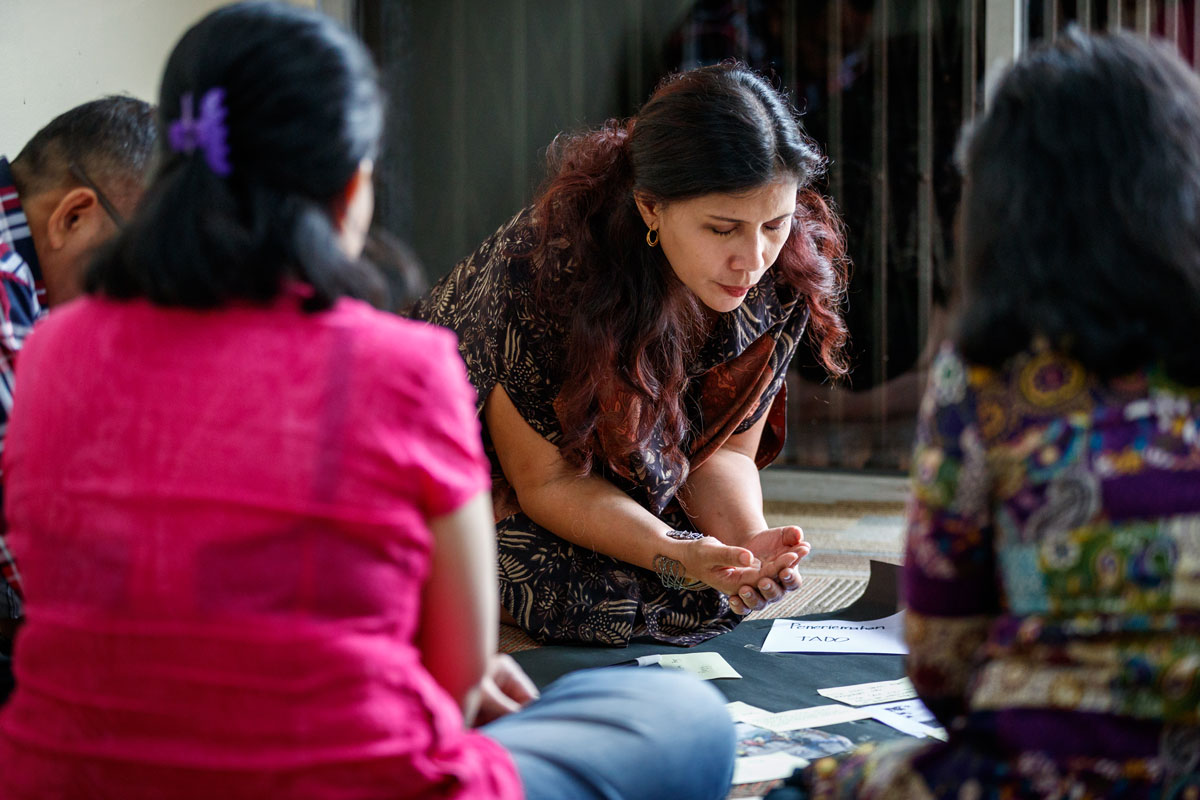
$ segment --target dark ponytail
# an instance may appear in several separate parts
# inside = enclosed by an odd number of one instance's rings
[[[305,304],[311,311],[326,308],[340,296],[366,297],[378,292],[378,278],[369,268],[350,259],[341,249],[331,214],[362,160],[374,158],[382,127],[382,100],[369,55],[355,39],[321,14],[278,3],[249,2],[218,9],[188,31],[172,52],[163,78],[159,104],[159,165],[139,214],[108,251],[94,263],[85,280],[86,291],[122,298],[143,297],[159,305],[210,308],[238,300],[265,303],[278,295],[290,279],[312,287]],[[170,124],[182,116],[186,97],[197,100],[213,89],[222,90],[228,175],[214,169],[200,146],[189,153],[172,149],[167,134]]]

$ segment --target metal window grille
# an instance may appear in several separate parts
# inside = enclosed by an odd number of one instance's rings
[[[1095,31],[1123,28],[1167,39],[1195,66],[1200,27],[1195,0],[626,0],[447,0],[319,0],[321,6],[352,21],[376,53],[391,99],[389,133],[379,172],[379,223],[412,243],[432,279],[442,275],[530,199],[542,176],[544,149],[555,134],[632,113],[666,71],[733,55],[770,74],[803,107],[805,128],[822,146],[831,162],[824,187],[846,219],[855,276],[849,301],[854,370],[848,387],[831,392],[810,359],[799,356],[790,381],[791,436],[783,464],[895,470],[907,468],[917,404],[951,293],[960,276],[952,236],[959,180],[952,158],[960,129],[982,109],[987,76],[1035,42],[1057,36],[1070,23]]]

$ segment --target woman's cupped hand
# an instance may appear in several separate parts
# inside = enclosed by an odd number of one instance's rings
[[[781,526],[752,533],[738,545],[727,545],[712,537],[696,540],[690,563],[686,564],[688,575],[727,595],[733,612],[743,615],[777,601],[787,593],[800,587],[801,581],[797,566],[800,560],[808,555],[812,545],[805,541],[802,530],[796,526]]]

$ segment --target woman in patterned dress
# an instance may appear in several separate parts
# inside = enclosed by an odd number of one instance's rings
[[[991,107],[968,144],[963,215],[967,284],[956,342],[941,352],[925,399],[916,450],[905,567],[910,676],[919,694],[950,731],[949,742],[906,741],[816,762],[807,775],[811,797],[829,798],[1200,798],[1200,353],[1194,332],[1200,317],[1200,80],[1175,54],[1126,34],[1097,38],[1072,32],[1018,62],[996,89]]]
[[[740,616],[799,586],[796,564],[810,549],[798,527],[767,527],[757,471],[779,454],[784,434],[784,376],[803,333],[830,374],[842,375],[845,329],[839,313],[845,285],[844,248],[839,223],[811,185],[824,163],[783,98],[751,70],[728,64],[685,72],[663,83],[635,118],[558,140],[550,148],[550,179],[538,198],[462,262],[417,307],[415,315],[455,330],[479,400],[493,472],[502,603],[513,620],[537,639],[625,646],[634,636],[690,645],[732,628]]]
[[[383,129],[383,100],[367,48],[324,14],[291,3],[256,1],[223,5],[190,27],[171,52],[160,85],[156,170],[140,210],[86,274],[85,293],[38,326],[21,349],[22,390],[5,441],[5,506],[13,550],[21,560],[28,615],[14,653],[18,687],[0,711],[0,795],[6,800],[433,800],[719,800],[729,793],[735,736],[720,693],[709,684],[672,671],[617,668],[573,673],[538,692],[508,656],[496,657],[497,618],[489,467],[478,432],[472,391],[451,333],[376,310],[353,298],[373,295],[379,284],[359,260],[373,210],[372,164]]]

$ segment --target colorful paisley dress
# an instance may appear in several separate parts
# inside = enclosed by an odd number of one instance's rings
[[[923,699],[951,730],[948,743],[908,740],[816,762],[809,772],[811,795],[818,798],[1069,798],[1073,800],[1108,798],[1200,798],[1200,390],[1175,385],[1154,369],[1103,384],[1074,361],[1046,349],[1033,350],[997,370],[970,366],[946,348],[936,364],[919,423],[905,562],[909,674]]]
[[[729,610],[725,596],[714,590],[666,590],[655,573],[569,543],[533,522],[522,511],[491,446],[485,425],[484,436],[492,467],[502,604],[528,634],[543,642],[555,641],[624,646],[637,637],[684,645],[694,644],[734,628],[739,618]],[[575,270],[571,263],[535,264],[526,256],[535,240],[528,210],[508,222],[441,281],[414,307],[413,316],[454,330],[481,408],[494,386],[501,385],[528,424],[551,443],[559,441],[562,431],[554,403],[565,378],[576,365],[565,363],[566,331],[558,316],[538,306],[532,287],[536,269],[555,269],[556,281],[570,281]],[[771,462],[782,447],[785,431],[785,372],[808,320],[807,306],[793,289],[776,282],[772,270],[747,296],[741,308],[721,315],[691,369],[685,400],[692,432],[683,447],[694,470],[732,434],[745,431],[765,414],[769,415],[756,460],[760,468]],[[663,441],[660,429],[619,469],[600,468],[601,474],[675,529],[692,527],[674,499],[687,477],[665,467],[657,457]]]

